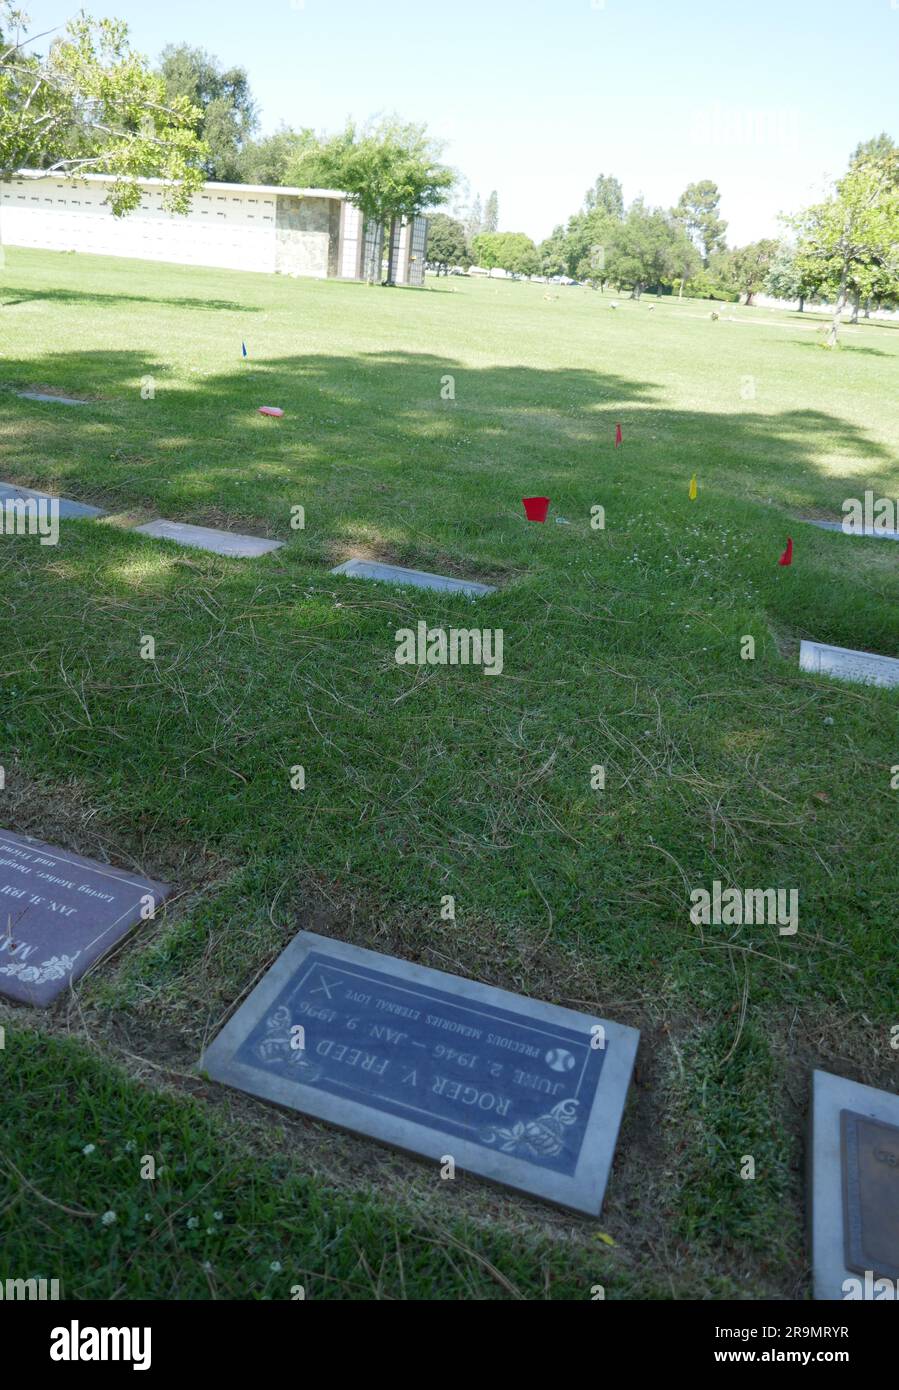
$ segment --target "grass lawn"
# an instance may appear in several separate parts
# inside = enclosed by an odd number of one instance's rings
[[[11,1274],[61,1278],[67,1297],[289,1298],[299,1282],[316,1298],[588,1298],[598,1282],[610,1297],[807,1297],[802,1138],[813,1066],[896,1089],[896,797],[889,769],[899,761],[897,692],[829,682],[797,670],[802,637],[899,656],[899,545],[820,531],[800,518],[839,518],[844,497],[899,497],[899,327],[862,324],[830,355],[809,316],[677,301],[630,301],[581,289],[458,279],[393,290],[11,249],[0,287],[0,477],[107,507],[107,520],[64,522],[58,548],[6,536],[0,545],[0,825],[174,882],[171,905],[49,1012],[1,1006],[0,1244]],[[461,1177],[213,1086],[194,1071],[202,1047],[296,931],[305,927],[639,1027],[644,1035],[603,1215],[598,1224]],[[396,665],[394,633],[417,624],[503,628],[504,671]],[[713,884],[799,890],[799,931],[691,924],[690,891]],[[284,538],[285,548],[260,560],[234,561],[149,540],[127,527],[156,516]],[[496,583],[496,595],[468,600],[332,577],[328,569],[353,553]],[[19,400],[14,391],[42,387],[91,399],[78,409]],[[549,525],[527,524],[521,497],[550,496]],[[165,1169],[154,1183],[138,1176],[144,1153]],[[290,768],[305,766],[306,790],[291,791]],[[456,922],[440,920],[444,894],[455,896]],[[140,658],[142,636],[156,638],[156,661]],[[606,530],[590,529],[593,505],[605,507]],[[605,791],[590,788],[593,765],[605,766]],[[263,403],[285,409],[280,422],[256,414]],[[290,529],[293,506],[305,507],[305,530]],[[755,660],[740,659],[743,636],[755,637]],[[776,564],[792,534],[794,565]]]

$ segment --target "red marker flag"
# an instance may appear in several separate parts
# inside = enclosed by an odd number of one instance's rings
[[[522,499],[527,518],[529,521],[545,523],[550,503],[550,499],[545,497],[531,497]]]
[[[622,430],[621,423],[616,423],[615,447],[619,447],[623,441]]]
[[[792,563],[793,551],[793,542],[791,537],[788,537],[786,549],[779,558],[779,565],[784,566],[788,566]]]

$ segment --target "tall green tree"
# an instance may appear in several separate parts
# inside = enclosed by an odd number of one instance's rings
[[[767,293],[777,298],[799,301],[799,312],[803,312],[806,299],[816,292],[818,286],[803,276],[802,268],[797,258],[795,246],[787,242],[780,242],[769,268],[764,288]]]
[[[841,320],[851,293],[888,295],[899,283],[899,188],[895,185],[889,161],[873,158],[852,164],[829,198],[791,219],[798,235],[797,259],[802,275],[834,297],[834,309],[826,345],[837,347]]]
[[[182,97],[203,113],[199,132],[209,149],[204,168],[207,179],[229,182],[242,181],[241,153],[258,125],[258,111],[252,96],[246,71],[241,67],[224,68],[217,58],[200,48],[180,44],[167,46],[161,54],[160,69],[169,98]]]
[[[553,231],[550,237],[541,242],[537,249],[539,265],[538,273],[549,278],[568,274],[568,266],[565,228],[559,224]]]
[[[599,211],[614,219],[620,220],[624,214],[623,190],[620,182],[616,177],[600,174],[591,188],[587,190],[584,203],[584,210],[588,213]]]
[[[169,97],[162,76],[151,71],[145,59],[130,47],[127,27],[117,20],[94,20],[82,12],[43,53],[35,52],[27,18],[7,0],[0,0],[0,178],[30,166],[68,174],[103,173],[113,177],[107,201],[114,215],[122,216],[140,204],[139,178],[159,177],[164,180],[163,203],[171,211],[185,212],[192,194],[202,183],[206,149],[197,131],[201,113],[183,96]]]
[[[363,216],[386,229],[392,245],[395,226],[400,219],[413,217],[443,202],[454,181],[453,172],[438,161],[439,149],[429,137],[424,126],[399,121],[395,116],[358,127],[352,122],[338,135],[318,141],[289,166],[290,182],[300,185],[338,188],[346,192],[350,201],[361,210]],[[372,266],[368,276],[372,283],[377,277],[377,268]],[[389,272],[387,283],[393,283]]]
[[[447,275],[450,267],[471,264],[463,223],[443,213],[438,213],[428,218],[427,261],[436,267],[438,276],[441,270]]]
[[[720,217],[720,193],[716,184],[710,180],[703,180],[689,185],[680,198],[673,214],[680,221],[702,257],[703,265],[707,267],[713,253],[724,248],[727,222]]]
[[[633,298],[639,299],[643,291],[650,287],[659,287],[674,280],[688,278],[697,264],[698,257],[683,228],[672,215],[659,208],[650,209],[638,198],[630,207],[624,221],[615,224],[606,261],[611,280],[623,288],[629,288]]]
[[[467,242],[470,244],[474,237],[484,230],[482,206],[480,196],[476,195],[463,221]]]
[[[852,300],[852,322],[857,322],[860,304],[864,299],[866,318],[872,301],[894,305],[897,295],[897,286],[891,273],[889,259],[872,262],[861,274],[857,271],[849,277]],[[885,131],[877,136],[859,143],[850,159],[850,168],[873,164],[881,167],[885,179],[891,188],[899,187],[899,146]]]
[[[778,243],[772,239],[763,239],[734,250],[731,257],[731,270],[734,288],[746,295],[746,304],[751,305],[755,294],[763,290],[778,250]]]
[[[512,273],[527,275],[538,274],[541,262],[534,242],[525,233],[493,233],[483,232],[474,239],[471,249],[478,265],[488,269],[500,268]]]
[[[899,146],[885,131],[877,136],[859,143],[856,147],[850,159],[850,168],[861,164],[876,163],[887,166],[888,177],[893,184],[899,184]]]
[[[499,225],[499,213],[498,194],[494,189],[488,197],[484,212],[483,223],[483,231],[490,233],[497,233]]]
[[[307,129],[299,131],[283,127],[272,135],[258,139],[253,139],[246,141],[240,152],[238,165],[239,175],[234,181],[251,184],[284,185],[289,184],[289,171],[301,162],[306,152],[313,150],[317,147],[317,140],[313,130]]]
[[[573,277],[579,279],[602,280],[601,272],[606,262],[608,250],[613,241],[616,229],[621,225],[620,219],[607,212],[603,206],[597,206],[593,211],[577,213],[569,221],[566,240],[567,252],[567,271]]]

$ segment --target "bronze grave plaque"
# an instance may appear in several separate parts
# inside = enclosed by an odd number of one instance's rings
[[[899,1280],[899,1128],[848,1109],[840,1111],[843,1188],[845,1259],[847,1268],[861,1274],[871,1270],[875,1276]]]

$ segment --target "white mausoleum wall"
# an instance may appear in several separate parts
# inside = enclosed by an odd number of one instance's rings
[[[162,205],[162,187],[151,180],[142,181],[140,206],[122,219],[113,216],[106,202],[109,181],[95,177],[79,180],[56,176],[36,178],[18,175],[0,183],[0,237],[9,245],[272,273],[278,270],[320,276],[338,273],[338,244],[342,195],[326,191],[289,190],[208,183],[196,194],[186,215],[166,213]],[[279,202],[294,215],[279,215]]]

